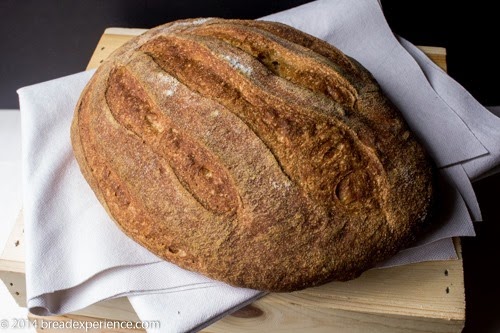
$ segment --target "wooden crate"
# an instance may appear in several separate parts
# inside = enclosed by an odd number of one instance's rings
[[[465,316],[465,299],[462,261],[459,243],[457,239],[458,260],[427,262],[392,268],[370,270],[357,279],[349,282],[335,282],[297,292],[282,294],[271,294],[209,326],[203,332],[382,332],[460,332],[464,326]],[[26,306],[24,263],[24,242],[22,216],[20,216],[11,234],[7,245],[0,256],[0,276],[19,305]],[[126,297],[97,303],[73,314],[57,317],[51,317],[52,320],[139,320]],[[103,34],[86,69],[96,68],[114,50],[132,37],[146,31],[141,29],[108,28]],[[441,67],[446,70],[446,49],[434,47],[420,47],[424,52]]]

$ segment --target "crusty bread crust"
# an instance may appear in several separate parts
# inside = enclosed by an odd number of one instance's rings
[[[85,178],[111,217],[126,234],[158,256],[178,265],[232,285],[270,291],[291,291],[335,280],[348,280],[394,254],[413,239],[428,221],[434,195],[431,162],[395,108],[384,95],[371,75],[358,63],[327,43],[282,24],[257,21],[211,19],[194,19],[174,22],[153,29],[127,43],[102,64],[84,90],[76,108],[71,133],[75,156]]]

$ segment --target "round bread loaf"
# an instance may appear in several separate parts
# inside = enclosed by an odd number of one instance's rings
[[[427,222],[434,195],[432,166],[424,150],[410,131],[398,111],[384,95],[371,75],[358,63],[327,43],[283,24],[246,20],[194,19],[173,22],[153,29],[125,44],[100,66],[84,90],[75,111],[71,135],[75,155],[84,176],[111,217],[126,234],[158,256],[181,267],[233,285],[269,291],[292,291],[334,280],[348,280],[392,255],[413,240]]]

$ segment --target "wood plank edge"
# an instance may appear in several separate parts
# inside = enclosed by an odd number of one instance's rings
[[[16,261],[1,259],[0,257],[0,273],[3,272],[9,272],[16,273],[25,274],[25,263],[20,261]]]
[[[259,300],[251,305],[253,309],[241,314],[236,313],[228,316],[206,328],[201,332],[208,333],[241,332],[274,331],[296,333],[310,331],[321,333],[332,332],[354,332],[358,333],[373,332],[381,333],[390,332],[422,333],[427,332],[461,332],[465,324],[465,319],[449,319],[420,316],[408,316],[396,314],[386,314],[360,313],[356,311],[340,309],[328,312],[324,312],[295,309],[289,309],[285,314],[283,310],[266,307],[259,308]]]
[[[141,34],[147,31],[149,29],[136,28],[132,28],[114,27],[110,27],[105,29],[104,34],[121,35],[136,36]]]
[[[446,48],[433,46],[418,46],[417,44],[417,48],[418,48],[425,53],[428,54],[438,55],[445,56],[447,55]]]

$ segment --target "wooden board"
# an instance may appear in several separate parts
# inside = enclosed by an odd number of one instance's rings
[[[459,251],[459,260],[427,262],[392,268],[371,270],[365,273],[358,279],[347,282],[336,282],[298,292],[282,294],[271,294],[206,328],[203,332],[374,332],[460,332],[464,326],[465,316],[465,300],[462,259]],[[22,220],[21,216],[6,247],[0,256],[0,276],[20,305],[26,306]],[[117,299],[101,302],[70,315],[52,318],[52,320],[69,320],[75,318],[79,320],[139,320],[125,297]],[[109,28],[105,31],[96,48],[87,68],[96,68],[114,50],[132,37],[145,31],[140,29]],[[442,68],[446,69],[446,49],[435,47],[420,47],[424,52]],[[458,240],[457,247],[460,252]]]

